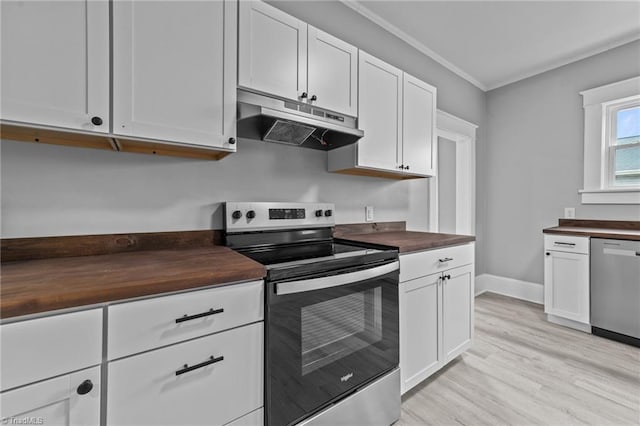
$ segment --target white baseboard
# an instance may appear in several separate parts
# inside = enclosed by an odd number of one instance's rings
[[[544,288],[542,284],[535,283],[509,278],[488,274],[481,274],[476,277],[475,288],[477,296],[485,292],[489,292],[503,295],[540,304],[544,304]]]

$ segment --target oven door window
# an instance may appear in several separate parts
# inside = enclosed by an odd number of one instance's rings
[[[269,300],[267,306],[266,382],[267,416],[270,425],[291,425],[315,412],[361,385],[397,367],[399,347],[398,326],[398,271],[386,275],[346,285],[280,296],[275,295],[275,283],[268,283]]]
[[[381,341],[382,337],[382,287],[376,287],[321,302],[301,308],[301,370],[303,376]]]

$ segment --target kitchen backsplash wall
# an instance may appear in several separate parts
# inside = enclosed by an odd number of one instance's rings
[[[409,202],[409,182],[327,173],[327,156],[325,152],[241,139],[237,152],[217,162],[114,152],[7,141],[2,141],[1,152],[2,203],[2,238],[21,237],[136,232],[151,232],[222,228],[221,202],[226,200],[245,201],[319,201],[336,203],[336,221],[340,223],[364,222],[364,205],[374,205],[376,221],[406,220],[411,205],[428,211],[428,190]],[[429,216],[425,214],[415,219],[414,228],[427,229]]]

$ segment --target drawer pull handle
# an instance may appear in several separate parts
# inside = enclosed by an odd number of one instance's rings
[[[184,364],[184,368],[181,369],[176,371],[174,375],[178,376],[188,372],[201,368],[224,360],[223,356],[218,357],[210,356],[209,360],[203,362],[192,366],[188,366],[188,364]]]
[[[555,245],[561,245],[568,246],[572,247],[576,245],[575,243],[558,242],[554,242]]]
[[[447,258],[439,259],[438,259],[440,263],[445,263],[453,260],[453,258],[449,257],[445,257]]]
[[[183,317],[175,319],[175,323],[179,323],[191,320],[208,316],[224,312],[224,308],[216,309],[214,310],[213,308],[209,310],[209,311],[193,315],[190,316],[185,314]]]

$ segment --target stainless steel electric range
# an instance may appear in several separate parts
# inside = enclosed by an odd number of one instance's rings
[[[396,250],[360,246],[335,241],[332,236],[334,221],[332,204],[310,203],[267,203],[227,202],[225,206],[225,244],[266,266],[265,293],[265,423],[271,426],[292,425],[345,424],[389,425],[400,417],[399,336],[398,293],[399,268],[398,255]]]

